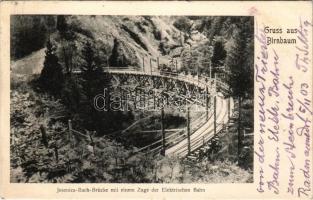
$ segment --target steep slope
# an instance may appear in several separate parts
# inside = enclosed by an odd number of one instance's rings
[[[155,59],[160,56],[164,57],[169,56],[171,50],[176,47],[181,46],[181,35],[180,31],[167,21],[164,20],[165,17],[151,16],[72,16],[68,18],[68,24],[74,24],[74,26],[78,26],[83,30],[87,30],[96,41],[100,43],[108,49],[107,55],[110,56],[110,64],[114,66],[118,64],[124,65],[124,63],[135,66],[141,67],[143,58],[144,56],[145,65],[147,68],[150,64],[150,58]],[[114,55],[113,54],[113,49],[117,49]]]
[[[36,51],[29,55],[23,58],[11,63],[11,70],[13,73],[20,74],[40,74],[43,66],[45,54],[45,50],[43,49],[40,50]]]
[[[176,16],[92,16],[79,16],[65,16],[67,26],[74,38],[75,49],[77,58],[74,58],[74,66],[78,67],[80,63],[79,55],[86,41],[92,41],[95,45],[96,51],[101,57],[104,66],[110,66],[121,67],[132,66],[140,68],[144,65],[146,71],[150,71],[150,64],[154,70],[157,66],[156,58],[159,57],[159,64],[168,64],[171,58],[175,58],[178,62],[178,68],[181,62],[181,55],[184,49],[194,46],[205,41],[205,37],[199,33],[184,30],[180,30],[173,24],[182,17]],[[40,50],[29,55],[16,62],[12,63],[13,72],[22,73],[40,73],[43,61],[44,51]],[[68,53],[72,51],[64,41],[56,27],[49,28],[53,30],[47,37],[55,41],[58,48],[58,52],[61,64],[66,65],[62,59],[64,48],[68,48]],[[57,24],[57,17],[55,17],[55,24]]]

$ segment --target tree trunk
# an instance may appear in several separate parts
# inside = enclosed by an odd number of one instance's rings
[[[58,149],[57,146],[54,146],[54,151],[55,155],[56,163],[58,163],[59,157],[58,153]]]
[[[46,130],[44,126],[42,125],[41,124],[40,129],[42,136],[42,141],[45,147],[48,148],[48,144]]]
[[[191,151],[190,136],[190,109],[188,106],[187,111],[187,118],[186,116],[187,120],[186,119],[187,123],[187,141],[188,147],[187,145],[188,149],[188,153],[189,155]]]
[[[242,141],[241,128],[242,130],[241,125],[241,110],[242,98],[240,97],[237,99],[239,100],[238,104],[239,102],[238,110],[239,108],[238,113],[239,111],[238,122],[238,150],[237,148],[238,152],[237,150],[238,156],[237,154],[238,160],[238,165],[241,166],[241,162],[240,155],[242,147]]]
[[[162,108],[161,111],[161,124],[162,140],[162,148],[161,155],[165,156],[166,144],[165,136],[164,121],[164,108]]]

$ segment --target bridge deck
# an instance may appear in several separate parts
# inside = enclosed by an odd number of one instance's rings
[[[204,143],[202,142],[208,142],[214,135],[214,118],[213,116],[209,118],[209,119],[205,124],[192,134],[190,138],[191,142],[191,151],[193,151],[199,147]],[[222,129],[222,125],[226,123],[227,123],[228,119],[227,116],[228,112],[227,107],[227,100],[222,97],[217,97],[217,106],[216,104],[217,110],[216,108],[217,116],[217,133]],[[185,139],[168,149],[166,149],[166,155],[173,155],[173,154],[178,156],[181,157],[187,156],[188,152],[187,140]],[[230,105],[231,111],[234,106],[234,104],[233,100],[231,100]]]

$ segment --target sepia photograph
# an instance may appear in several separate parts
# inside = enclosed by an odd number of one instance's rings
[[[223,183],[253,183],[254,127],[254,17],[250,16],[126,15],[10,15],[10,183],[204,183],[208,184]]]

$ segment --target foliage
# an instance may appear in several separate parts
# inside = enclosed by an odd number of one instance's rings
[[[123,44],[119,40],[115,38],[114,40],[114,44],[111,55],[109,59],[110,66],[119,67],[127,67],[130,63],[131,62],[127,60],[125,56],[125,49],[123,48]],[[135,33],[131,32],[133,34],[131,35],[136,35],[136,37],[134,36],[138,41],[141,41],[139,37]],[[139,44],[142,44],[143,46],[142,42]],[[126,30],[128,30],[127,28]]]
[[[214,45],[212,60],[212,64],[213,68],[220,67],[224,65],[225,60],[227,53],[224,46],[225,44],[224,40],[220,37],[218,37],[214,39]]]
[[[58,15],[57,18],[57,24],[56,29],[62,34],[63,34],[68,30],[68,26],[64,15]]]
[[[72,77],[67,77],[65,80],[63,89],[62,90],[61,99],[64,105],[66,105],[69,112],[75,114],[73,113],[78,113],[78,112],[80,108],[82,98],[81,87],[78,83],[77,85],[77,77],[71,76]],[[75,118],[75,116],[71,116],[74,118]]]
[[[83,64],[80,68],[82,71],[84,80],[89,81],[91,81],[98,76],[99,76],[99,73],[102,72],[101,68],[97,65],[97,59],[94,46],[92,46],[91,42],[87,41],[85,44],[84,48],[82,50],[82,58],[84,63]]]
[[[61,63],[63,67],[63,71],[68,75],[71,75],[72,71],[75,69],[78,62],[77,60],[77,56],[78,52],[77,47],[74,41],[66,40],[61,40],[59,44],[59,50],[58,48],[59,53],[60,63]]]
[[[91,182],[102,183],[106,182],[141,183],[145,182],[174,183],[209,182],[245,182],[252,176],[247,172],[227,162],[221,163],[213,163],[206,159],[203,163],[196,164],[188,163],[176,157],[168,157],[138,154],[134,154],[134,148],[125,148],[122,144],[104,137],[99,137],[88,131],[82,131],[87,137],[80,136],[73,133],[72,137],[69,137],[67,128],[63,120],[58,115],[62,115],[67,118],[66,109],[59,101],[50,99],[48,95],[34,92],[24,79],[20,77],[12,78],[12,82],[15,86],[11,93],[11,182],[31,182],[35,183],[42,182],[64,183],[69,182],[74,183]],[[48,147],[43,144],[39,127],[43,124],[47,131]]]
[[[64,127],[58,122],[52,123],[52,116],[58,113],[50,113],[49,110],[54,111],[63,110],[62,105],[57,102],[50,100],[47,95],[40,95],[34,92],[27,83],[20,83],[18,87],[11,92],[11,114],[10,118],[11,134],[11,167],[14,173],[12,173],[11,181],[24,182],[28,182],[32,175],[45,169],[52,160],[53,157],[51,157],[52,151],[45,149],[41,138],[40,127],[41,125],[50,127],[48,134],[48,140],[58,140],[60,136],[55,133],[64,130]],[[13,77],[12,81],[19,82],[25,81],[22,76],[18,78]],[[49,145],[51,145],[50,141]]]
[[[72,182],[111,182],[150,183],[233,182],[246,182],[252,178],[250,173],[237,167],[235,163],[227,161],[219,162],[213,162],[209,156],[200,163],[193,163],[174,157],[165,157],[158,155],[150,155],[138,153],[134,153],[136,149],[130,145],[126,148],[120,136],[112,135],[114,139],[104,136],[123,128],[122,120],[127,124],[134,119],[134,114],[125,112],[98,112],[93,109],[93,96],[102,93],[104,88],[111,88],[108,82],[108,77],[103,76],[102,69],[108,61],[118,66],[129,65],[125,56],[127,48],[124,43],[115,39],[111,60],[107,60],[111,49],[100,42],[94,40],[91,32],[78,28],[79,24],[69,23],[69,17],[59,15],[56,22],[51,19],[46,27],[56,27],[59,34],[54,36],[54,40],[58,43],[58,57],[54,46],[50,40],[47,44],[45,64],[40,79],[47,91],[51,91],[52,95],[33,91],[26,81],[22,83],[13,78],[11,84],[11,182]],[[224,17],[208,18],[203,19],[211,26],[196,22],[196,27],[200,28],[211,40],[193,47],[189,51],[185,48],[182,55],[183,70],[190,71],[194,74],[208,73],[212,61],[213,67],[222,65],[226,61],[235,76],[230,80],[235,81],[235,77],[241,73],[236,67],[241,66],[243,60],[236,60],[237,57],[251,57],[252,39],[249,35],[251,27],[248,21]],[[180,30],[190,31],[193,25],[190,20],[200,20],[200,18],[189,18],[182,19]],[[80,131],[82,135],[75,133],[70,134],[67,127],[67,119],[72,119],[74,130]],[[242,151],[242,159],[251,163],[250,151]],[[128,33],[138,42],[141,38],[129,29]],[[245,70],[252,65],[252,61],[248,60],[243,66]],[[82,75],[73,74],[73,68],[82,70]],[[46,130],[47,144],[45,143],[41,127]],[[160,43],[164,53],[171,48]],[[185,123],[181,118],[177,118],[176,124]],[[224,42],[227,38],[231,43]]]
[[[34,51],[38,50],[44,47],[47,39],[49,38],[49,34],[55,31],[55,18],[52,16],[35,16],[29,15],[25,16],[13,15],[11,17],[11,28],[10,26],[11,34],[10,38],[11,42],[11,58],[16,59],[20,58],[29,54]]]
[[[190,33],[190,32],[192,25],[192,21],[187,17],[182,17],[178,18],[178,19],[174,21],[173,25],[178,29],[181,31],[185,32],[186,33]]]
[[[183,51],[181,56],[182,58],[182,66],[181,71],[189,72],[193,75],[209,74],[211,62],[211,58],[213,54],[213,50],[211,46],[207,43],[203,43],[196,46],[197,47],[192,47],[188,48]]]
[[[233,37],[233,43],[228,52],[226,59],[226,65],[230,72],[229,79],[229,85],[231,88],[231,95],[238,98],[238,109],[239,113],[238,120],[238,158],[240,158],[237,163],[241,166],[245,165],[244,162],[247,159],[242,159],[242,153],[244,145],[243,140],[244,140],[243,131],[243,118],[250,116],[249,121],[253,121],[252,113],[253,113],[251,108],[249,113],[242,113],[242,101],[248,98],[253,99],[253,34],[253,20],[250,18],[241,18],[235,27],[231,27],[230,31]]]
[[[80,65],[81,72],[80,77],[81,75],[81,79],[80,81],[82,86],[82,90],[81,91],[83,95],[83,99],[85,106],[83,115],[84,114],[85,115],[84,119],[86,119],[85,123],[89,130],[92,126],[93,122],[95,121],[97,117],[93,105],[93,97],[99,93],[103,93],[103,91],[99,86],[101,85],[102,77],[101,78],[102,73],[102,69],[97,64],[97,59],[95,51],[94,53],[94,48],[88,40],[82,50],[82,58],[83,62],[81,66]]]
[[[234,96],[238,96],[243,97],[248,93],[251,97],[253,94],[253,45],[253,21],[249,19],[242,18],[240,22],[237,29],[233,32],[233,36],[234,40],[233,44],[228,52],[226,60],[226,66],[229,68],[231,75],[230,74],[229,85],[231,86]]]
[[[45,60],[43,69],[42,69],[39,81],[41,85],[46,91],[50,92],[54,95],[59,95],[60,93],[61,87],[62,89],[64,79],[61,65],[59,63],[58,58],[55,53],[55,47],[49,40],[47,43]]]
[[[223,73],[223,81],[227,82],[230,88],[229,91],[229,95],[238,100],[238,105],[236,109],[239,111],[237,130],[235,132],[237,137],[236,140],[238,144],[237,159],[240,158],[238,164],[245,168],[251,168],[252,159],[251,152],[246,147],[250,148],[254,144],[250,143],[245,145],[243,134],[244,127],[253,128],[253,109],[242,109],[242,102],[248,99],[253,99],[253,37],[253,18],[249,17],[228,17],[222,16],[220,17],[215,17],[193,18],[193,27],[207,36],[208,41],[205,45],[208,47],[213,45],[213,56],[207,61],[203,62],[202,59],[208,57],[203,55],[203,50],[206,48],[201,47],[201,44],[195,47],[191,45],[190,48],[185,48],[181,56],[182,62],[182,66],[181,70],[190,73],[194,75],[203,73],[209,76],[209,70],[206,68],[212,66],[212,75],[219,73]],[[246,165],[245,160],[250,163]],[[206,67],[204,63],[208,63]]]

